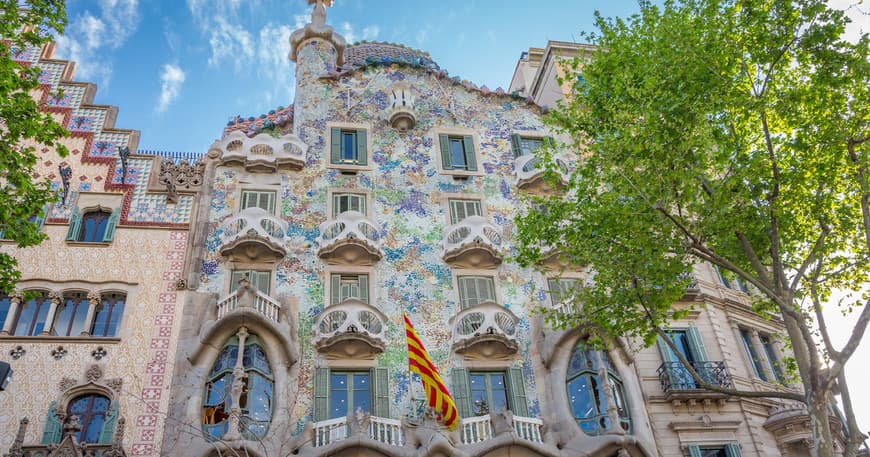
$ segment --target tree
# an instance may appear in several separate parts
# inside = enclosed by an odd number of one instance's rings
[[[582,147],[565,193],[537,200],[528,213],[518,218],[519,261],[529,264],[539,261],[548,247],[557,248],[575,262],[589,264],[592,278],[576,295],[585,312],[570,317],[549,315],[564,324],[589,326],[604,336],[638,338],[650,346],[658,336],[667,339],[668,322],[686,313],[673,305],[684,294],[694,263],[708,262],[750,284],[756,291],[753,306],[758,313],[780,313],[794,354],[791,363],[800,376],[803,394],[785,389],[750,393],[708,384],[679,356],[700,386],[732,395],[783,398],[807,403],[817,456],[835,455],[829,413],[835,389],[839,389],[846,417],[847,456],[854,456],[864,437],[857,425],[843,368],[860,342],[870,319],[867,290],[870,255],[870,38],[865,34],[854,44],[840,38],[849,19],[820,0],[667,0],[660,7],[642,1],[640,13],[624,20],[596,17],[597,32],[588,37],[599,48],[588,62],[577,60],[575,96],[555,110],[549,120]],[[848,293],[841,309],[860,313],[846,346],[834,348],[821,310],[836,290]],[[543,150],[541,159],[554,171],[552,151]]]
[[[55,199],[48,178],[36,182],[32,177],[37,160],[36,147],[52,147],[62,158],[68,151],[58,140],[69,133],[48,114],[41,111],[39,102],[33,98],[32,92],[38,88],[40,69],[21,65],[13,59],[18,53],[29,48],[39,48],[51,39],[53,33],[61,34],[66,24],[66,14],[63,0],[0,0],[0,229],[3,233],[2,238],[15,241],[19,247],[33,246],[46,238],[33,219],[44,216],[47,205]],[[16,259],[7,253],[0,253],[0,291],[9,292],[20,278]]]

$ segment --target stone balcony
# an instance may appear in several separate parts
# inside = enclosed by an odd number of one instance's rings
[[[665,395],[665,399],[676,404],[685,402],[691,405],[700,401],[708,403],[714,400],[724,402],[726,395],[721,393],[708,390],[699,385],[694,379],[688,369],[681,362],[665,362],[657,370],[662,389]],[[705,362],[690,362],[693,368],[703,380],[710,384],[724,388],[733,388],[732,378],[723,361],[707,361]]]
[[[386,346],[386,333],[387,317],[380,311],[374,307],[357,299],[348,299],[338,304],[328,306],[315,318],[313,342],[314,346],[320,353],[332,358],[361,358],[370,359],[383,352]]]
[[[557,172],[559,179],[555,189],[551,183],[546,179],[545,170],[542,165],[540,158],[532,154],[527,154],[515,158],[515,166],[516,182],[517,188],[526,191],[539,194],[547,194],[563,188],[568,180],[568,169],[566,160],[558,155],[554,157],[557,167]]]
[[[257,260],[279,260],[287,254],[286,241],[287,223],[269,212],[258,207],[252,207],[241,211],[241,212],[222,221],[218,229],[220,244],[219,253],[234,260],[246,261]]]
[[[516,334],[516,326],[519,320],[510,310],[495,302],[485,302],[466,308],[450,318],[449,324],[452,329],[452,350],[470,359],[484,360],[505,359],[517,353],[518,347],[518,342]]]
[[[271,322],[277,324],[280,319],[280,311],[282,306],[279,302],[268,295],[259,291],[248,285],[246,280],[242,280],[243,284],[233,293],[221,300],[217,302],[217,319],[220,320],[243,309],[246,309],[257,313]]]
[[[258,172],[271,173],[283,169],[299,170],[304,167],[307,145],[293,134],[287,134],[279,138],[263,133],[250,138],[239,131],[230,134],[225,138],[213,144],[210,151],[217,151],[221,160],[221,165],[240,165],[250,172]]]
[[[381,237],[377,225],[362,213],[355,211],[346,211],[320,225],[320,235],[316,240],[319,247],[318,256],[329,264],[337,264],[370,265],[380,260],[384,256],[381,247]]]
[[[480,216],[470,216],[455,224],[447,226],[444,230],[444,236],[443,245],[444,249],[443,260],[457,268],[496,268],[502,261],[503,255],[501,251],[502,237],[497,228],[485,218]]]

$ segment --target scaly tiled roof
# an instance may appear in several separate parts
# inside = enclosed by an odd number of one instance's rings
[[[396,61],[419,62],[420,66],[435,68],[439,68],[427,52],[406,47],[401,45],[389,43],[369,42],[361,42],[348,47],[344,52],[344,56],[345,66],[354,65],[360,65],[384,59]]]

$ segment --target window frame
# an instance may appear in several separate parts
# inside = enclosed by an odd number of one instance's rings
[[[434,133],[433,150],[433,157],[439,174],[452,176],[458,178],[483,175],[483,157],[481,149],[479,136],[475,131],[467,129],[436,129]],[[462,138],[464,149],[468,144],[474,148],[470,155],[466,149],[463,150],[465,156],[466,168],[459,168],[447,167],[443,156],[442,137],[446,137],[449,140]],[[469,157],[474,161],[474,169],[468,169]]]
[[[278,194],[277,190],[259,189],[250,188],[252,189],[242,188],[239,194],[239,211],[243,211],[248,208],[255,207],[263,209],[274,216],[278,207]],[[257,194],[257,202],[258,204],[262,195],[270,195],[270,208],[263,208],[257,204],[257,205],[251,206],[246,206],[246,196]]]
[[[522,141],[527,141],[529,140],[538,141],[542,144],[538,149],[550,145],[555,144],[554,138],[543,132],[537,131],[515,131],[511,133],[509,140],[512,153],[514,160],[526,155],[533,155],[536,150],[529,151],[527,154],[522,154]]]
[[[126,310],[129,299],[129,294],[125,292],[102,292],[100,295],[100,302],[95,310],[91,322],[87,323],[89,330],[89,336],[96,338],[118,338],[123,327],[124,311]],[[101,323],[99,317],[101,313],[105,310],[106,306],[110,307],[105,322],[103,330],[100,334],[95,333],[97,325]],[[118,311],[120,303],[120,316],[115,322],[114,333],[110,335],[108,334],[111,327],[113,317]],[[107,296],[111,297],[113,295],[121,296],[121,299],[115,298],[107,300]]]
[[[346,172],[369,171],[373,170],[372,164],[372,157],[373,153],[372,146],[372,124],[363,123],[327,122],[325,135],[324,136],[326,155],[324,159],[326,164],[326,169],[338,169]],[[334,151],[333,129],[337,129],[341,132],[354,133],[356,141],[360,143],[360,135],[364,135],[364,155],[363,160],[360,160],[360,147],[358,143],[357,148],[357,156],[355,162],[344,162],[340,160],[341,150],[338,151],[339,162],[333,162]]]
[[[61,305],[57,307],[51,332],[53,336],[66,337],[82,336],[82,332],[87,332],[91,325],[87,320],[90,304],[88,297],[88,293],[84,291],[69,291],[63,293]],[[59,327],[62,323],[61,319],[62,313],[68,309],[71,300],[75,300],[72,305],[73,309],[69,319],[66,324],[66,328],[61,335]],[[83,308],[85,318],[80,331],[76,334],[72,334],[74,324],[77,316]],[[93,318],[96,316],[96,311]]]
[[[50,333],[51,329],[44,328],[49,318],[48,314],[51,309],[51,299],[48,291],[40,290],[36,290],[32,292],[38,292],[42,295],[26,300],[22,300],[15,315],[11,329],[10,336],[21,337],[34,337],[39,336],[46,332]],[[21,324],[22,313],[31,302],[37,303],[36,309],[31,317],[26,334],[19,334],[18,329]],[[34,333],[37,323],[39,314],[44,309],[45,313],[42,324],[43,326],[39,333]]]
[[[374,303],[377,303],[377,290],[376,285],[377,278],[374,267],[368,266],[337,265],[328,265],[324,271],[323,282],[324,286],[323,303],[324,308],[336,305],[332,302],[333,294],[333,275],[340,275],[355,276],[363,275],[367,276],[368,286],[367,290],[368,296],[368,301],[363,301],[370,306],[375,306]]]
[[[582,349],[580,345],[585,345],[585,338],[580,338],[573,344],[570,352],[564,380],[566,397],[569,409],[576,425],[586,436],[598,436],[606,433],[616,425],[612,424],[606,429],[602,429],[601,424],[595,421],[600,417],[609,417],[608,410],[610,406],[607,401],[606,390],[610,389],[611,398],[614,402],[618,402],[617,398],[622,399],[625,416],[617,412],[622,429],[627,433],[631,433],[632,425],[632,414],[630,402],[626,393],[625,382],[614,363],[609,350],[597,350],[588,346]],[[593,405],[596,413],[589,417],[581,418],[574,416],[574,406],[569,388],[572,383],[585,377],[589,385],[589,400]],[[572,372],[572,363],[575,354],[579,349],[585,353],[584,357],[587,361],[590,355],[596,355],[596,360],[587,362],[586,366]],[[593,426],[593,430],[584,429],[580,422],[584,419]],[[601,365],[602,363],[607,379],[601,379]],[[619,406],[615,405],[618,411]]]
[[[463,289],[461,279],[471,278],[478,279],[489,279],[491,282],[493,299],[492,301],[498,304],[502,303],[499,289],[497,285],[496,278],[492,271],[476,270],[454,270],[454,275],[453,283],[456,296],[456,302],[459,310],[464,310],[490,301],[488,300],[479,301],[472,305],[465,305]]]
[[[233,279],[237,274],[248,273],[256,273],[258,277],[261,275],[268,275],[268,279],[266,280],[267,290],[265,291],[261,290],[256,284],[260,284],[261,279],[256,279],[251,282],[252,275],[248,274],[248,280],[254,288],[260,292],[271,296],[271,292],[273,289],[273,271],[269,269],[261,269],[254,267],[237,267],[229,270],[229,288],[228,293],[232,294],[239,288],[238,281]]]
[[[468,217],[476,216],[486,217],[484,211],[485,206],[483,200],[484,199],[473,197],[464,198],[460,197],[450,196],[446,198],[447,210],[447,219],[448,225],[454,225],[461,222]],[[458,202],[463,202],[464,209],[466,216],[461,219],[454,219],[455,212],[454,207],[460,203]],[[478,210],[478,214],[468,216],[469,202],[474,203],[470,206],[476,206]]]
[[[86,392],[71,399],[66,405],[66,413],[68,417],[73,415],[71,409],[74,403],[82,398],[88,398],[86,415],[74,414],[79,418],[79,422],[81,427],[76,433],[78,435],[80,443],[97,444],[104,444],[102,439],[105,428],[109,422],[113,407],[113,399],[101,393],[91,392]],[[99,415],[91,411],[96,397],[100,397],[108,401],[106,410],[102,412],[102,421],[100,424],[100,430],[96,441],[84,441],[83,439],[94,418]],[[61,439],[68,435],[64,429],[62,432]]]

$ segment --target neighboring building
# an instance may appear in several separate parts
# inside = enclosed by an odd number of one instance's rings
[[[19,248],[11,241],[0,241],[0,249],[17,257],[22,277],[14,294],[0,296],[0,358],[10,363],[14,374],[5,392],[0,392],[0,448],[10,456],[46,456],[48,449],[60,445],[53,455],[81,455],[83,447],[69,438],[71,434],[99,456],[155,455],[165,423],[159,412],[167,410],[171,363],[174,359],[180,292],[176,290],[186,265],[188,232],[194,207],[192,193],[202,178],[202,165],[171,161],[177,154],[137,154],[139,132],[115,128],[116,107],[92,104],[97,86],[73,80],[74,63],[53,59],[54,44],[41,49],[18,50],[13,57],[22,64],[39,66],[41,87],[33,94],[44,103],[44,109],[69,130],[70,136],[62,141],[71,153],[63,159],[47,147],[37,151],[38,161],[33,179],[49,179],[61,198],[37,217],[49,238],[37,247]],[[77,425],[71,423],[72,415],[78,417]]]
[[[49,103],[73,133],[67,163],[73,170],[65,203],[50,208],[45,228],[51,239],[36,248],[15,251],[24,275],[19,289],[49,292],[25,302],[17,295],[0,300],[0,317],[5,316],[0,344],[16,373],[9,391],[0,397],[0,445],[13,456],[82,455],[55,448],[71,415],[78,415],[85,438],[99,441],[98,455],[185,456],[503,456],[662,456],[717,457],[806,455],[809,435],[806,412],[777,401],[732,399],[698,388],[668,350],[644,349],[621,339],[609,352],[587,349],[583,329],[555,330],[544,324],[538,308],[572,309],[565,302],[584,272],[554,256],[534,269],[515,265],[515,215],[524,210],[524,195],[560,191],[543,179],[533,151],[553,141],[541,111],[571,93],[560,62],[591,48],[559,42],[523,55],[507,94],[449,77],[427,53],[393,44],[361,43],[350,45],[326,23],[325,3],[317,0],[310,23],[291,35],[291,58],[296,64],[296,101],[257,118],[233,119],[197,165],[169,164],[160,156],[135,154],[137,132],[111,129],[115,108],[89,106],[94,86],[71,82],[70,64],[50,60],[51,50],[19,57],[45,69],[46,91],[64,87],[64,100]],[[674,323],[673,334],[684,354],[711,382],[748,389],[775,388],[780,372],[782,322],[753,314],[745,288],[701,264],[680,306],[694,306],[685,320]],[[407,312],[454,397],[463,420],[454,433],[439,427],[424,403],[420,383],[409,375],[402,311]],[[118,146],[132,150],[124,181]],[[54,173],[58,159],[46,150],[43,174]],[[68,437],[63,446],[83,449]]]

